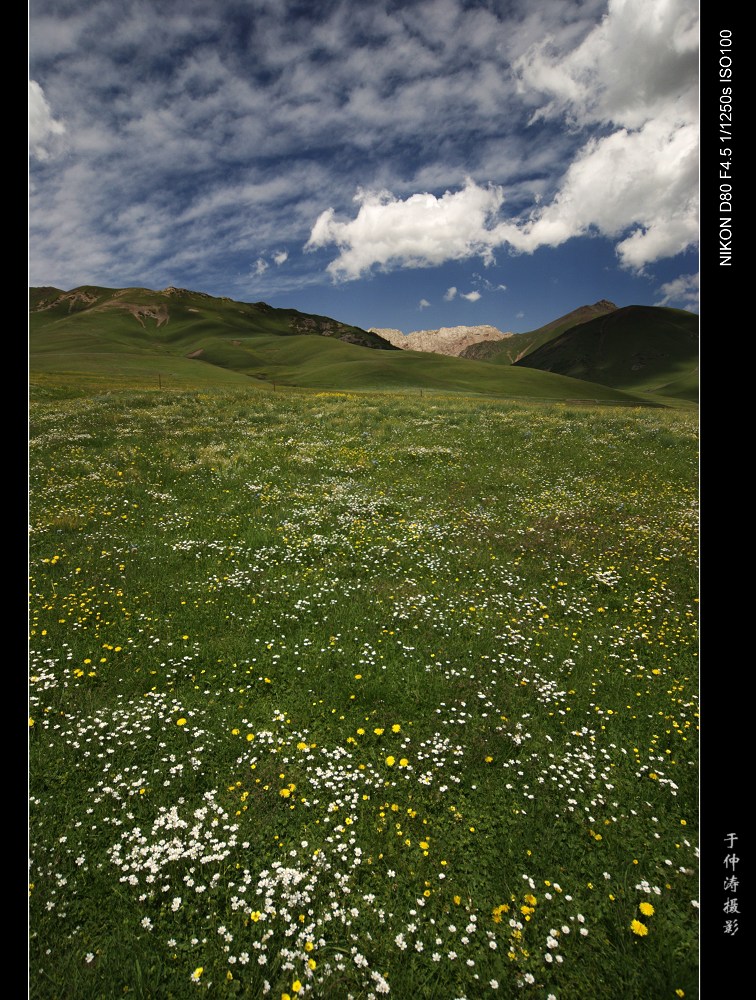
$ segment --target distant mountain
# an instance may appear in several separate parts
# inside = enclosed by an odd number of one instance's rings
[[[406,335],[395,329],[370,328],[370,331],[380,336],[396,347],[405,350],[435,353],[451,356],[460,356],[468,347],[484,342],[494,343],[512,337],[512,333],[504,333],[493,326],[482,325],[478,326],[467,326],[445,327],[434,330],[414,331]]]
[[[532,331],[513,335],[505,342],[474,344],[462,351],[459,356],[476,360],[483,360],[508,365],[518,362],[543,344],[551,340],[570,328],[616,310],[617,306],[607,300],[603,299],[591,305],[584,305]]]
[[[660,307],[628,306],[572,327],[526,355],[516,365],[564,375],[627,390],[640,390],[696,400],[698,379],[698,316],[687,311]]]

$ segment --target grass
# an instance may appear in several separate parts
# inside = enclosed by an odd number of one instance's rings
[[[517,364],[546,370],[631,391],[661,392],[694,401],[698,400],[698,317],[689,311],[660,307],[628,306],[571,328],[532,352]]]
[[[606,300],[602,300],[594,304],[580,307],[532,331],[516,334],[502,341],[482,342],[470,346],[463,353],[464,357],[488,361],[502,365],[510,365],[524,358],[572,328],[616,309],[614,305]]]
[[[632,1000],[697,995],[697,908],[696,417],[689,410],[611,409],[394,393],[274,392],[265,385],[136,390],[89,375],[68,386],[42,376],[30,407],[30,997],[38,998],[241,996],[356,998],[593,997]]]
[[[241,303],[188,291],[83,287],[66,294],[52,288],[30,290],[30,368],[34,384],[39,377],[56,377],[59,384],[82,372],[95,379],[150,386],[241,385],[252,381],[296,388],[362,390],[416,390],[552,400],[581,399],[627,404],[669,405],[670,400],[537,370],[396,349],[379,350],[339,339],[341,335],[381,344],[380,337],[325,318],[259,304]]]

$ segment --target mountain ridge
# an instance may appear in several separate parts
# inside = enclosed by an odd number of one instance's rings
[[[500,343],[476,345],[471,345],[460,356],[472,359],[490,361],[495,363],[511,365],[519,361],[537,348],[571,327],[611,312],[618,308],[615,304],[604,298],[591,305],[583,305],[534,330],[516,334],[505,344]]]
[[[698,317],[690,312],[662,307],[632,305],[618,309],[567,329],[514,363],[514,367],[527,367],[578,378],[597,384],[609,385],[626,390],[665,391],[693,400],[697,398],[698,344]]]

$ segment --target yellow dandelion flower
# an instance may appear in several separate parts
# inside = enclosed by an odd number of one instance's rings
[[[187,724],[187,719],[184,717],[182,717],[177,720],[176,724],[179,726],[183,726]]]
[[[648,929],[646,925],[636,919],[631,922],[630,928],[633,933],[640,937],[648,935]]]
[[[392,732],[395,733],[399,733],[401,730],[401,726],[398,724],[394,724],[392,727]]]
[[[197,967],[191,975],[191,979],[195,980],[195,981],[199,980],[204,970],[203,967]]]
[[[373,730],[375,735],[380,736],[383,734],[384,730],[383,728],[376,728]]]
[[[408,759],[406,758],[401,758],[399,762],[399,766],[402,767],[407,767],[409,763]]]
[[[295,993],[299,993],[302,987],[302,985],[300,981],[299,980],[295,980],[292,985],[292,991]]]
[[[640,903],[639,908],[640,912],[645,916],[650,916],[654,914],[655,910],[652,904],[644,901]]]
[[[393,766],[395,763],[395,758],[391,755],[390,755],[385,759],[385,763],[389,766]]]

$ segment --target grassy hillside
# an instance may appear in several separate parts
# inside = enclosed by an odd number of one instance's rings
[[[503,341],[492,342],[487,341],[472,345],[460,354],[461,357],[476,360],[483,360],[504,365],[511,365],[527,356],[539,347],[557,337],[565,331],[577,325],[607,314],[618,308],[614,304],[606,300],[602,300],[592,305],[584,305],[535,330],[515,335]]]
[[[280,335],[317,335],[390,352],[397,349],[378,336],[351,325],[328,318],[291,309],[276,309],[262,302],[245,303],[182,289],[170,288],[160,291],[141,288],[111,289],[93,286],[83,286],[68,292],[52,288],[30,288],[30,325],[35,332],[79,330],[96,331],[101,335],[131,342],[136,338],[136,329],[142,330],[144,343],[188,346],[205,332],[242,337],[262,333]]]
[[[572,328],[531,353],[515,364],[521,367],[536,368],[622,389],[678,395],[687,399],[697,399],[698,333],[698,317],[688,311],[657,307],[629,306]]]
[[[269,306],[264,303],[249,304],[178,289],[159,291],[137,288],[118,289],[84,286],[67,293],[50,287],[30,290],[30,367],[33,382],[42,376],[80,374],[145,386],[158,381],[180,386],[256,383],[280,386],[358,390],[379,389],[419,389],[547,399],[593,399],[598,401],[631,403],[645,401],[644,396],[532,369],[501,366],[425,353],[398,350],[378,336],[328,318]]]

